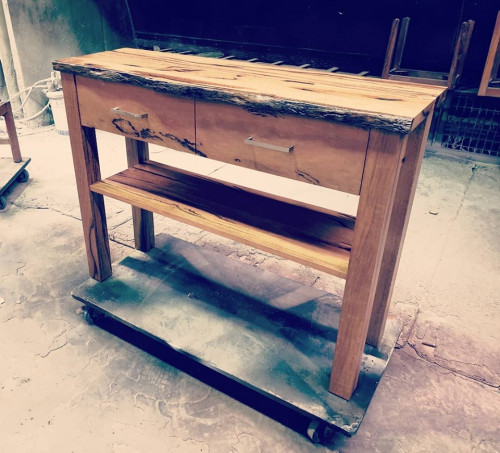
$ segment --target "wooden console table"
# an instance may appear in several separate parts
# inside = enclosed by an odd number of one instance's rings
[[[136,248],[146,252],[154,246],[153,212],[164,215],[344,278],[346,282],[329,391],[345,399],[350,398],[357,384],[364,343],[377,346],[383,334],[390,298],[435,101],[445,92],[443,88],[329,73],[320,71],[131,49],[120,49],[55,62],[53,67],[61,72],[90,273],[95,280],[103,281],[111,275],[111,265],[103,195],[132,204]],[[148,155],[147,142],[361,196],[356,217],[220,181],[152,161]],[[95,128],[125,136],[129,168],[109,178],[101,180]]]

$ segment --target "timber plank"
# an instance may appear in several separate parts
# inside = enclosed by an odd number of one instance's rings
[[[368,79],[358,76],[327,73],[323,71],[285,68],[279,66],[208,58],[195,56],[154,52],[137,49],[119,49],[85,56],[60,60],[54,63],[54,68],[63,72],[70,72],[92,78],[141,86],[176,96],[193,97],[211,102],[220,102],[234,104],[251,111],[272,115],[280,113],[332,121],[339,121],[366,128],[373,127],[407,134],[424,119],[438,97],[442,96],[444,89],[438,87],[401,84],[379,79]]]
[[[264,250],[299,262],[341,277],[346,275],[353,233],[354,219],[348,216],[338,216],[334,213],[327,213],[269,198],[199,176],[190,175],[186,172],[177,172],[166,166],[149,161],[145,164],[138,165],[92,185],[91,191],[112,197],[149,211],[164,215]]]

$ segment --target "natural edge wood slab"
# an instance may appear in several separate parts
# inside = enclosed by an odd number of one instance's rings
[[[189,97],[210,102],[221,102],[239,106],[258,115],[291,115],[345,123],[364,128],[375,128],[405,134],[409,133],[425,119],[434,106],[435,100],[443,95],[445,89],[441,87],[405,83],[340,74],[333,74],[322,71],[284,68],[278,66],[166,53],[125,48],[85,56],[68,58],[54,62],[54,69],[112,82],[131,84],[181,97]]]

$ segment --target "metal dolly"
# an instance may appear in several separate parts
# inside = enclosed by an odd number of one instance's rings
[[[10,102],[8,101],[0,103],[0,116],[4,116],[7,133],[7,137],[0,138],[0,144],[10,144],[12,152],[13,159],[7,158],[0,158],[0,210],[5,209],[7,202],[5,196],[3,195],[14,182],[26,182],[29,178],[29,174],[26,168],[31,160],[30,158],[22,158],[15,126],[14,119]]]

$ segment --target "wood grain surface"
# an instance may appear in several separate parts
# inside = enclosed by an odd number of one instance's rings
[[[387,236],[397,183],[408,137],[397,134],[389,134],[379,131],[372,131],[370,137],[351,254],[351,258],[347,275],[329,389],[333,393],[346,399],[350,399],[358,381],[362,355],[365,344]]]
[[[90,192],[90,185],[101,179],[99,160],[95,129],[83,126],[81,122],[75,78],[72,74],[62,74],[62,83],[72,151],[80,207],[90,276],[99,281],[103,281],[111,275],[112,271],[108,234],[104,201],[102,195]]]
[[[252,114],[237,107],[196,101],[196,145],[198,152],[209,158],[312,184],[335,189],[358,195],[360,188],[368,139],[368,131],[341,124],[334,124],[310,119],[279,115],[275,117]],[[266,148],[265,144],[285,148],[294,147],[288,153]],[[244,141],[248,137],[265,146],[253,146]]]
[[[80,77],[76,77],[78,94],[79,98],[83,100],[80,104],[80,112],[82,125],[117,134],[133,139],[137,139],[179,150],[196,153],[195,145],[194,100],[177,98],[140,87],[107,82]]]
[[[397,184],[384,251],[381,264],[380,273],[375,294],[367,337],[367,343],[375,347],[379,346],[383,336],[400,258],[403,247],[404,239],[409,220],[421,165],[425,149],[426,140],[432,119],[432,115],[408,137],[407,145]]]
[[[237,186],[231,185],[154,162],[148,161],[92,185],[91,190],[95,193],[109,196],[131,204],[139,208],[167,216],[241,242],[299,262],[341,277],[346,275],[354,227],[354,218],[332,212],[328,213],[270,198],[256,193],[248,192]]]
[[[374,127],[402,133],[410,133],[427,115],[437,98],[445,92],[443,88],[341,74],[332,74],[324,71],[284,68],[274,65],[236,61],[125,48],[78,57],[74,57],[54,62],[54,69],[103,80],[136,85],[177,96],[195,98],[212,102],[222,102],[240,106],[247,110],[270,115],[287,114],[331,121],[340,121],[366,128]]]

